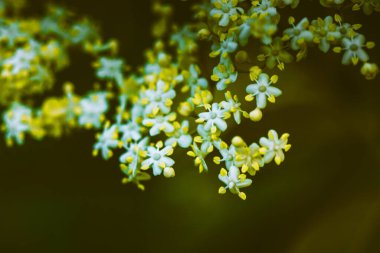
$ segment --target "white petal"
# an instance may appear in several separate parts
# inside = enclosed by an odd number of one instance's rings
[[[257,96],[257,107],[261,109],[265,108],[267,104],[267,98],[265,94],[263,93],[259,93]]]
[[[267,90],[268,94],[273,95],[276,97],[281,95],[282,93],[283,92],[279,89],[275,87],[271,86],[267,87]]]
[[[191,145],[192,141],[192,137],[189,135],[182,135],[178,140],[178,142],[179,146],[183,148],[187,148]]]

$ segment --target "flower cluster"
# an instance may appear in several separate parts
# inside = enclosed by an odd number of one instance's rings
[[[367,15],[371,15],[374,11],[379,12],[380,10],[380,1],[378,0],[320,0],[320,2],[323,6],[328,7],[350,6],[353,11],[363,10],[362,11]]]
[[[60,71],[69,66],[69,52],[74,48],[78,48],[91,55],[95,56],[102,63],[105,56],[99,55],[105,52],[112,57],[118,44],[114,41],[102,43],[96,27],[87,19],[74,16],[64,8],[53,6],[49,6],[47,15],[43,19],[31,18],[22,18],[18,16],[8,16],[10,8],[17,9],[16,13],[20,12],[24,1],[8,1],[2,0],[0,4],[3,8],[0,29],[1,56],[0,63],[0,106],[7,107],[3,117],[3,129],[6,133],[6,140],[9,145],[16,143],[22,144],[26,134],[38,139],[48,136],[59,137],[68,132],[74,127],[99,128],[103,126],[105,115],[109,108],[110,93],[102,90],[94,90],[81,97],[74,93],[74,85],[69,83],[63,85],[64,95],[60,97],[47,97],[39,107],[34,107],[30,100],[33,95],[44,93],[53,87],[55,83],[55,73]],[[116,81],[123,82],[123,76],[118,73],[112,73],[120,70],[110,64],[100,64],[99,66],[93,65],[97,67],[97,75],[101,78],[112,78]]]
[[[374,47],[374,42],[366,42],[364,35],[358,32],[360,26],[347,23],[338,15],[310,20],[304,18],[297,22],[292,16],[288,18],[289,27],[280,32],[281,8],[297,8],[300,0],[206,0],[194,6],[194,19],[182,26],[170,26],[172,7],[155,0],[152,11],[159,16],[152,33],[156,40],[152,48],[146,51],[146,63],[132,73],[128,73],[125,60],[117,56],[118,45],[115,40],[103,41],[94,25],[87,19],[75,18],[64,8],[52,7],[43,19],[21,19],[17,22],[11,17],[4,16],[7,8],[20,8],[15,1],[0,0],[0,12],[4,20],[0,30],[1,53],[0,68],[0,106],[8,107],[3,115],[3,128],[8,145],[22,144],[27,135],[39,140],[46,136],[59,137],[76,129],[94,129],[98,131],[92,154],[106,160],[117,155],[123,175],[122,183],[135,183],[140,189],[144,189],[143,182],[154,176],[174,177],[176,173],[176,157],[184,150],[193,160],[200,173],[217,168],[220,172],[218,177],[222,184],[219,194],[230,192],[246,200],[246,195],[241,189],[251,185],[253,176],[269,163],[281,164],[291,146],[288,142],[289,134],[278,134],[274,129],[256,142],[246,141],[238,135],[227,141],[224,137],[242,124],[252,124],[262,119],[264,110],[281,96],[285,86],[279,79],[277,71],[283,71],[286,65],[305,58],[310,48],[317,47],[324,53],[332,51],[343,54],[342,61],[344,65],[363,63],[360,72],[368,79],[374,79],[378,72],[377,64],[369,62],[367,50]],[[40,106],[28,102],[31,96],[48,90],[54,83],[54,74],[69,64],[69,50],[76,47],[92,56],[98,85],[85,95],[76,94],[72,83],[63,84],[63,97],[47,97]],[[354,1],[354,9],[362,8],[367,14],[369,6],[378,9],[377,0],[367,1]],[[343,4],[342,1],[321,1],[323,6],[334,7]],[[210,71],[205,65],[203,58],[209,58]],[[202,48],[210,48],[206,54],[202,54]],[[257,53],[253,58],[251,51]]]
[[[1,56],[0,63],[0,105],[5,106],[17,100],[24,100],[28,97],[45,92],[53,86],[54,82],[54,73],[59,71],[68,66],[69,62],[68,54],[70,49],[76,47],[83,47],[85,42],[99,39],[94,25],[85,19],[79,18],[74,18],[64,9],[56,7],[50,7],[47,15],[44,19],[9,17],[1,17],[0,38],[0,52]],[[4,9],[1,15],[7,14],[6,7],[22,8],[15,3],[19,2],[23,1],[3,1],[0,2]]]

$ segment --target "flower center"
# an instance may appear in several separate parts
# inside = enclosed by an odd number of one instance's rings
[[[222,11],[225,13],[229,13],[230,9],[230,7],[226,4],[225,3],[222,7]]]
[[[153,156],[153,159],[157,161],[161,159],[161,155],[159,153],[155,153]]]
[[[262,84],[259,88],[259,91],[263,93],[267,91],[267,87],[263,85]]]
[[[214,112],[210,112],[210,117],[211,119],[215,119],[217,116],[218,115]]]
[[[354,44],[353,43],[350,47],[350,50],[355,51],[357,51],[359,49],[358,45]]]
[[[164,118],[162,117],[157,117],[156,119],[157,123],[163,123],[164,122]]]
[[[295,29],[294,31],[294,35],[297,36],[299,36],[301,33],[299,29]]]
[[[158,93],[157,96],[156,94],[154,98],[155,102],[160,102],[161,101],[161,97]]]

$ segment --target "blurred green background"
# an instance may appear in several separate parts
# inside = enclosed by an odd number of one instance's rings
[[[122,176],[115,160],[107,162],[91,157],[91,146],[94,139],[94,132],[78,132],[62,140],[28,141],[24,146],[6,149],[2,138],[0,145],[0,252],[235,252],[338,253],[380,253],[380,78],[367,83],[361,76],[358,68],[340,66],[340,56],[332,54],[325,55],[314,49],[305,62],[290,65],[280,77],[280,86],[285,92],[275,105],[270,106],[262,122],[232,129],[229,137],[238,131],[250,141],[256,141],[271,128],[291,134],[292,149],[282,166],[267,166],[254,179],[254,185],[247,192],[248,198],[245,202],[229,194],[223,196],[216,194],[220,183],[217,179],[217,170],[199,176],[190,159],[176,160],[176,178],[170,180],[159,177],[147,183],[147,190],[143,193],[131,185],[125,186],[120,183]],[[150,26],[154,20],[148,0],[134,1],[112,0],[103,1],[83,0],[53,1],[67,5],[80,14],[87,14],[99,22],[106,37],[115,37],[121,41],[121,54],[132,67],[143,63],[143,50],[151,46]],[[93,79],[90,59],[73,51],[72,67],[59,74],[57,86],[68,79],[74,82],[80,93],[91,87]],[[380,21],[378,12],[370,17],[348,12],[347,20],[354,23],[361,21],[365,27],[361,30],[369,39],[380,43],[379,25]],[[297,11],[287,10],[284,14],[305,15],[312,17],[334,14],[333,10],[318,8],[318,1],[304,0]],[[176,10],[175,20],[181,23],[190,19],[190,1],[172,1]],[[30,0],[29,13],[41,13],[47,1]],[[380,63],[380,51],[376,48],[370,52],[372,60]]]

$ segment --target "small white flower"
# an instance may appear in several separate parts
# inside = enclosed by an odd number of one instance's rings
[[[161,149],[159,148],[163,146],[161,142],[155,147],[150,146],[147,148],[147,152],[148,158],[143,161],[142,163],[142,167],[141,169],[145,170],[151,168],[153,169],[153,175],[156,176],[161,174],[164,169],[168,167],[171,167],[175,164],[174,160],[169,157],[173,152],[173,147],[171,146],[167,146]]]
[[[27,71],[31,69],[33,62],[36,58],[36,54],[34,51],[30,50],[21,49],[17,49],[16,53],[11,57],[9,58],[4,61],[4,65],[9,67],[11,68],[10,72],[13,76],[14,75],[20,74],[21,71]],[[5,74],[5,70],[3,70],[3,75]]]
[[[131,121],[125,124],[121,125],[120,124],[119,130],[122,134],[122,141],[124,141],[128,142],[132,140],[136,141],[140,139],[142,137],[141,133],[141,129],[140,125],[133,121]]]
[[[226,189],[229,189],[231,193],[235,194],[239,194],[239,196],[243,199],[245,199],[245,195],[241,191],[240,193],[240,188],[244,188],[249,186],[253,183],[251,179],[247,179],[244,177],[240,177],[240,170],[236,166],[232,166],[229,170],[228,172],[224,169],[222,169],[220,174],[219,175],[219,180],[223,182],[226,186],[219,189],[219,193],[224,194]]]
[[[264,166],[264,161],[260,152],[260,147],[257,143],[253,143],[249,146],[246,146],[238,147],[236,152],[239,154],[235,157],[235,162],[236,166],[240,167],[244,166],[248,173],[252,175],[254,175],[260,168]],[[243,170],[243,172],[247,172],[245,171]]]
[[[342,48],[346,51],[345,52],[342,59],[342,64],[347,65],[351,63],[352,62],[355,64],[360,60],[364,62],[368,61],[369,57],[367,53],[362,49],[365,45],[365,37],[362,35],[357,35],[357,36],[350,38],[352,39],[344,38],[343,38],[342,42],[344,47]]]
[[[32,110],[28,107],[25,106],[18,103],[13,103],[10,109],[6,112],[5,112],[3,117],[5,126],[6,134],[6,138],[11,144],[13,139],[15,140],[17,144],[22,145],[24,138],[24,134],[30,130],[30,121],[32,114]]]
[[[150,89],[145,91],[143,96],[147,99],[147,104],[144,112],[146,115],[151,114],[157,114],[159,111],[165,114],[169,113],[172,102],[172,99],[176,96],[176,92],[167,85],[164,81],[160,80],[159,80],[156,85],[157,89],[155,90],[150,90]]]
[[[222,155],[222,159],[219,160],[218,163],[223,161],[225,163],[226,167],[228,170],[234,166],[235,166],[234,160],[236,156],[236,151],[234,146],[232,145],[228,148],[222,148],[219,150],[221,155]]]
[[[88,95],[87,97],[82,99],[80,102],[81,112],[79,118],[79,124],[82,126],[87,126],[91,127],[100,128],[103,114],[108,110],[107,95],[107,93],[103,92],[96,92],[98,93],[93,93]]]
[[[216,132],[217,129],[224,131],[227,129],[227,124],[224,119],[225,115],[224,111],[218,103],[213,103],[211,109],[208,109],[208,112],[204,112],[199,114],[199,119],[196,121],[199,123],[205,122],[205,130],[207,131],[211,130],[212,132]]]
[[[238,43],[236,42],[234,37],[230,36],[231,37],[228,37],[219,43],[214,43],[212,46],[212,51],[210,55],[211,57],[215,57],[219,55],[221,56],[221,59],[223,59],[227,58],[228,54],[236,51],[238,47]]]
[[[210,11],[210,15],[215,18],[216,18],[220,21],[218,22],[219,26],[225,27],[229,25],[230,21],[231,20],[235,20],[237,19],[239,14],[243,13],[244,11],[241,7],[237,7],[238,1],[236,0],[214,0],[213,3],[215,7]]]
[[[284,134],[279,138],[277,133],[275,130],[271,130],[267,133],[269,138],[263,137],[260,140],[260,145],[261,145],[266,148],[266,151],[264,155],[264,159],[265,163],[268,163],[275,159],[276,164],[280,165],[279,164],[284,161],[285,157],[283,150],[286,152],[287,151],[291,148],[291,144],[287,144],[288,140],[289,134]]]
[[[8,47],[13,47],[19,39],[20,40],[21,40],[29,37],[30,35],[21,31],[20,27],[19,22],[13,22],[8,25],[5,24],[8,22],[3,22],[3,23],[0,28],[0,41],[6,41]],[[2,1],[1,0],[0,5],[4,2]]]
[[[143,125],[149,127],[151,127],[150,128],[149,132],[151,136],[155,136],[162,132],[162,131],[166,133],[172,133],[175,129],[171,122],[174,120],[176,116],[175,113],[172,113],[168,115],[157,115],[153,117],[155,118],[147,118],[143,119]]]
[[[246,92],[256,97],[256,103],[258,108],[263,109],[266,107],[267,103],[267,98],[272,99],[275,97],[279,96],[282,94],[281,90],[275,87],[271,86],[272,82],[267,74],[263,73],[259,77],[256,81],[256,83],[248,85],[246,89]]]
[[[239,73],[234,70],[233,64],[222,65],[224,64],[218,64],[218,66],[214,67],[213,72],[213,76],[212,74],[211,79],[216,82],[218,82],[216,86],[218,90],[225,90],[229,84],[233,83],[237,80],[238,74]]]
[[[192,138],[190,134],[188,133],[189,129],[189,122],[186,120],[184,120],[180,126],[178,122],[178,126],[175,125],[176,130],[172,136],[165,141],[165,145],[167,146],[172,145],[170,146],[174,146],[178,143],[179,146],[183,148],[187,148],[191,145],[192,141]]]
[[[294,50],[299,50],[301,45],[306,42],[311,42],[313,39],[313,33],[308,30],[309,25],[309,21],[307,18],[303,18],[297,25],[292,24],[293,27],[285,30],[284,33],[286,35],[291,39],[291,48]]]
[[[70,37],[71,42],[75,44],[81,43],[81,42],[92,39],[92,38],[96,37],[96,33],[97,31],[95,29],[88,20],[84,20],[84,21],[74,24],[72,28],[72,32],[73,36]]]
[[[108,159],[113,155],[112,150],[113,149],[118,147],[119,146],[118,133],[117,126],[115,125],[109,126],[109,122],[105,127],[102,133],[98,136],[98,140],[96,144],[95,142],[94,149],[94,154],[97,154],[100,149],[103,159],[107,160]]]
[[[331,16],[327,16],[323,21],[319,20],[317,20],[313,21],[312,25],[314,25],[317,29],[313,32],[319,36],[320,43],[319,41],[319,47],[322,52],[326,53],[328,52],[330,48],[330,44],[334,42],[340,38],[341,34],[337,29],[337,28],[332,17]]]
[[[96,73],[98,78],[109,80],[114,80],[119,85],[117,86],[122,86],[124,82],[123,81],[123,73],[124,61],[120,59],[114,59],[105,57],[101,57],[99,61],[99,65]]]
[[[128,163],[127,170],[122,170],[128,175],[132,175],[130,176],[135,177],[137,173],[138,165],[140,161],[145,154],[147,147],[149,139],[147,137],[145,138],[144,138],[138,142],[134,142],[126,143],[124,145],[125,150],[126,148],[126,152],[122,154],[118,160],[122,163]]]

